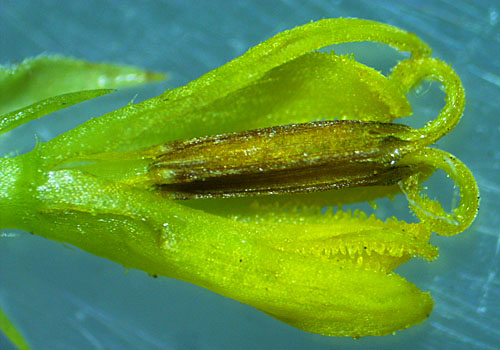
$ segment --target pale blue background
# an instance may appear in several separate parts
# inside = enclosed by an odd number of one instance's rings
[[[279,322],[248,306],[185,283],[165,278],[153,279],[138,271],[125,271],[121,266],[70,247],[20,232],[8,231],[0,241],[0,304],[20,326],[36,349],[379,349],[500,349],[500,122],[500,44],[499,1],[463,0],[417,1],[218,1],[20,1],[0,0],[0,63],[13,62],[44,52],[65,54],[96,61],[123,62],[172,73],[168,82],[147,87],[127,90],[52,115],[0,138],[2,154],[15,150],[23,153],[34,145],[36,135],[42,141],[77,125],[85,120],[121,106],[137,95],[136,101],[153,96],[167,88],[181,85],[243,53],[246,49],[282,30],[325,17],[351,16],[378,20],[415,32],[434,48],[435,55],[453,64],[466,86],[468,102],[464,118],[452,134],[439,142],[439,147],[455,154],[470,167],[479,182],[482,198],[480,215],[470,230],[456,237],[432,239],[440,246],[441,258],[435,263],[413,262],[397,270],[422,289],[431,291],[436,303],[431,317],[423,324],[392,336],[364,338],[357,340],[324,337],[303,332]],[[421,99],[413,96],[418,106],[416,112],[431,118],[439,107],[440,95],[437,99],[426,93]],[[380,213],[407,212],[394,204],[382,202]],[[359,58],[370,56],[371,48],[360,49]],[[0,349],[11,349],[5,339],[0,338]],[[437,179],[437,187],[450,183]],[[445,190],[436,193],[446,199]]]

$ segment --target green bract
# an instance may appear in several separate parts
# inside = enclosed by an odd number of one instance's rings
[[[449,236],[469,227],[477,211],[478,199],[477,185],[467,168],[454,157],[445,152],[426,147],[452,130],[462,115],[465,99],[460,80],[448,65],[429,57],[430,49],[413,34],[376,22],[354,19],[326,19],[283,32],[253,48],[240,57],[188,84],[141,103],[133,104],[89,121],[23,155],[2,160],[0,178],[0,228],[20,228],[57,241],[67,242],[87,251],[150,274],[182,279],[251,305],[288,324],[312,332],[335,336],[385,335],[421,322],[430,314],[433,304],[431,296],[391,271],[416,255],[431,260],[437,258],[437,250],[427,242],[432,232]],[[403,128],[391,135],[380,129],[381,138],[409,143],[408,153],[380,165],[389,168],[394,164],[411,169],[400,180],[386,185],[350,188],[330,192],[184,201],[172,201],[158,188],[139,185],[134,179],[149,175],[152,160],[160,156],[146,153],[150,147],[174,140],[325,119],[359,120],[363,123],[387,123],[412,113],[405,94],[424,79],[441,81],[446,94],[446,105],[437,117],[421,129]],[[359,63],[351,57],[313,51],[325,46],[352,41],[377,41],[411,53],[411,57],[400,62],[389,77]],[[411,224],[392,218],[385,222],[361,212],[320,213],[323,206],[366,201],[404,192],[420,222]],[[449,214],[438,203],[420,195],[420,184],[437,168],[444,169],[461,188],[460,205]],[[61,103],[73,103],[102,93],[97,91],[52,97],[3,117],[8,126],[21,113],[20,121],[28,121],[61,107]],[[342,140],[356,151],[367,152],[360,139],[348,134]],[[0,84],[6,89],[16,81],[16,72],[6,76]],[[52,69],[59,72],[57,63]]]

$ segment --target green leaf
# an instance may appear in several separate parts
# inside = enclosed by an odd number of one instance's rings
[[[30,347],[25,339],[22,334],[14,324],[7,316],[1,308],[0,311],[0,329],[5,335],[12,343],[14,345],[20,350],[29,350]]]
[[[0,67],[0,115],[57,95],[84,90],[105,89],[112,89],[148,83],[164,79],[165,75],[160,73],[150,72],[131,66],[113,64],[93,63],[86,61],[54,55],[50,56],[42,55],[38,57],[26,59],[18,65]]]
[[[56,111],[84,101],[104,95],[114,91],[109,89],[101,89],[99,90],[90,90],[64,94],[56,96],[34,103],[31,105],[5,114],[0,116],[0,134],[10,131],[23,124],[42,117]]]

